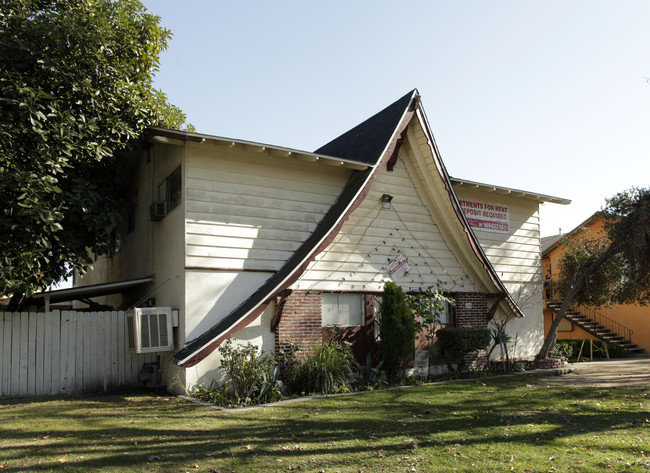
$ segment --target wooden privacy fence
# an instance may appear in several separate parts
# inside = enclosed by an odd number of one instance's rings
[[[133,354],[129,352],[126,327],[126,314],[122,311],[94,312],[56,311],[45,313],[0,313],[0,397],[91,393],[115,391],[139,386],[138,374],[144,363],[156,361],[156,354]]]

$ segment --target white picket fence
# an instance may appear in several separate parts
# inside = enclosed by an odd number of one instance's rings
[[[139,386],[138,375],[144,363],[157,360],[155,354],[138,355],[129,353],[126,326],[126,315],[124,311],[94,312],[56,311],[45,313],[0,313],[0,397],[93,393],[123,390]]]

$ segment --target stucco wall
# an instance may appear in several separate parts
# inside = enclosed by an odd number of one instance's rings
[[[599,308],[595,311],[633,330],[632,343],[636,344],[647,352],[650,352],[650,306],[641,306],[637,304],[625,304]],[[545,274],[550,269],[552,280],[556,279],[559,273],[559,262],[564,250],[561,244],[545,254],[543,261]],[[602,217],[597,216],[587,222],[582,226],[587,230],[578,230],[573,233],[576,237],[583,236],[590,238],[598,238],[604,236]],[[594,339],[596,338],[567,322],[563,321],[558,332],[558,339]],[[552,312],[545,309],[545,334],[548,330],[552,322]]]
[[[190,391],[197,385],[209,386],[213,380],[219,381],[223,381],[223,373],[219,367],[221,363],[221,357],[217,349],[210,355],[193,367],[182,370],[173,367],[170,373],[178,373],[177,380],[181,380],[173,388],[174,392]],[[247,327],[235,333],[232,338],[234,345],[243,345],[250,343],[260,348],[260,353],[263,351],[271,353],[274,352],[275,342],[275,337],[274,333],[270,331],[270,326],[276,305],[272,302],[259,317]]]

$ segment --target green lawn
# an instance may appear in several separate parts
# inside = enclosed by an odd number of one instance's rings
[[[618,388],[550,388],[538,383],[539,378],[524,376],[513,378],[483,379],[307,401],[278,407],[232,412],[218,411],[171,397],[138,395],[0,400],[0,471],[115,472],[244,472],[249,471],[362,472],[453,472],[557,472],[650,471],[650,391],[642,387]]]

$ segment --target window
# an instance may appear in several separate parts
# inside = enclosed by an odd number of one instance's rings
[[[436,311],[437,313],[437,319],[440,324],[453,324],[454,306],[446,301],[443,301],[442,303],[444,307],[440,310]]]
[[[158,200],[166,202],[166,211],[167,213],[174,209],[181,203],[182,191],[182,181],[181,166],[179,166],[159,185],[158,192]]]
[[[363,325],[364,317],[363,318],[364,298],[363,294],[322,294],[322,326],[356,326]]]

